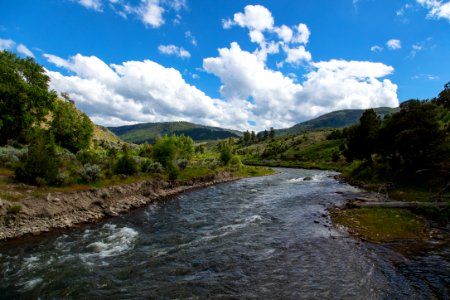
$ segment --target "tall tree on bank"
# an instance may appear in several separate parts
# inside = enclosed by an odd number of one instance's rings
[[[77,110],[73,103],[62,99],[57,101],[53,113],[53,117],[51,127],[55,137],[56,143],[65,148],[75,153],[78,151],[89,147],[91,139],[93,135],[94,125],[87,115]]]
[[[25,140],[33,126],[41,123],[52,107],[56,98],[56,93],[53,91],[49,91],[49,78],[45,73],[44,68],[36,63],[32,58],[23,59],[12,53],[7,51],[0,51],[0,145],[6,144],[8,140],[12,139],[21,141]]]
[[[347,145],[347,149],[344,153],[348,161],[352,161],[354,159],[364,159],[370,164],[368,165],[372,164],[372,155],[377,149],[378,144],[379,140],[379,134],[381,123],[381,121],[379,117],[373,109],[367,109],[363,114],[360,119],[360,124],[350,127],[348,131]]]

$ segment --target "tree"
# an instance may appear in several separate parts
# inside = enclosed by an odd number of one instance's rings
[[[232,152],[232,148],[229,142],[223,141],[218,144],[218,148],[220,155],[220,159],[224,165],[227,165],[233,156]]]
[[[39,128],[32,136],[32,141],[29,146],[28,153],[15,170],[16,179],[27,184],[42,185],[50,185],[55,184],[58,173],[58,167],[59,163],[56,154],[54,137],[51,131],[45,131]]]
[[[167,136],[166,134],[166,136],[158,138],[153,146],[153,151],[152,155],[154,160],[160,163],[165,167],[172,162],[175,158],[177,149],[176,146],[176,137],[174,136]]]
[[[371,155],[376,152],[378,144],[379,138],[379,132],[381,124],[381,120],[373,109],[367,109],[363,114],[360,119],[359,124],[354,126],[350,127],[347,132],[348,136],[347,141],[347,150],[343,153],[349,161],[356,159],[364,159],[370,164],[372,164],[372,160]]]
[[[434,102],[438,105],[448,109],[450,108],[450,81],[444,85],[444,89],[441,91],[436,99],[434,99]]]
[[[272,141],[274,139],[276,134],[274,129],[275,128],[271,127],[269,133],[269,137]]]
[[[129,152],[128,148],[126,144],[124,144],[122,149],[123,153],[123,155],[117,162],[114,170],[116,174],[133,175],[137,173],[138,171],[138,166],[136,162],[133,157],[129,154]]]
[[[54,103],[56,103],[53,114],[53,118],[51,123],[51,127],[54,133],[55,139],[57,144],[75,153],[80,150],[88,148],[90,144],[93,135],[94,125],[88,116],[76,109],[76,107],[70,102],[63,100],[59,100]]]
[[[48,85],[50,78],[46,75],[43,67],[39,65],[31,58],[22,59],[15,54],[7,51],[0,51],[0,145],[4,145],[9,139],[17,139],[24,142],[30,134],[31,130],[35,125],[39,125],[45,118],[53,106],[56,96],[55,91],[49,91]]]
[[[251,135],[251,141],[254,142],[258,139],[257,138],[254,130],[253,132],[252,130]]]
[[[386,120],[380,134],[383,142],[381,151],[386,158],[391,162],[391,166],[396,169],[400,167],[400,162],[405,168],[408,173],[412,170],[421,168],[431,163],[434,159],[434,152],[443,141],[443,133],[439,128],[439,124],[437,119],[436,106],[429,102],[416,100],[410,100],[400,104],[400,112],[394,114]]]

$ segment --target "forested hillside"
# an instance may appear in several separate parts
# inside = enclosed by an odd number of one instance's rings
[[[195,124],[187,122],[163,122],[159,123],[144,123],[140,124],[116,127],[109,127],[110,130],[123,140],[127,142],[139,144],[147,142],[148,143],[154,143],[157,138],[166,135],[184,135],[190,137],[195,141],[199,141],[218,140],[233,137],[233,138],[238,137],[242,134],[238,131],[225,129]]]

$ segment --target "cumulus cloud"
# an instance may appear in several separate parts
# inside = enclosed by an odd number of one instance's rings
[[[46,70],[51,79],[51,88],[59,92],[67,92],[79,108],[85,112],[96,122],[103,125],[112,126],[131,124],[139,122],[155,122],[181,120],[216,126],[231,126],[235,128],[241,128],[245,124],[247,115],[239,113],[239,110],[220,100],[211,98],[195,87],[186,83],[179,71],[172,68],[166,68],[155,62],[149,60],[139,61],[129,61],[118,64],[107,64],[95,56],[85,56],[78,54],[67,60],[50,54],[45,55],[48,61],[72,73],[71,75],[64,75],[59,72]]]
[[[203,64],[204,70],[219,77],[222,83],[221,90],[222,97],[241,107],[246,107],[246,111],[251,120],[255,120],[259,128],[267,128],[272,126],[277,128],[290,126],[294,124],[330,111],[341,109],[387,106],[398,106],[397,86],[387,79],[379,80],[393,72],[393,68],[380,63],[336,60],[315,63],[311,63],[312,70],[306,76],[306,81],[301,84],[294,82],[291,77],[270,69],[252,53],[242,50],[235,41],[229,48],[219,49],[219,56],[204,59]],[[251,102],[246,101],[251,98]]]
[[[88,9],[94,10],[97,11],[102,11],[102,1],[100,0],[74,0],[78,3]]]
[[[305,47],[301,45],[296,48],[294,48],[284,47],[284,51],[285,51],[287,55],[286,62],[292,64],[297,65],[301,63],[302,62],[309,62],[312,58],[311,53],[307,51],[306,51]]]
[[[190,58],[191,56],[191,54],[186,50],[184,48],[173,45],[160,45],[157,49],[161,52],[160,53],[168,55],[174,55],[181,58]]]
[[[429,18],[442,19],[446,19],[450,22],[450,1],[432,0],[416,0],[418,4],[428,9],[429,10],[428,15]]]
[[[244,13],[239,12],[239,13],[234,14],[234,23],[242,27],[246,27],[252,30],[261,31],[272,29],[274,24],[274,20],[271,13],[268,9],[263,6],[259,5],[247,5],[244,9]]]
[[[164,24],[163,14],[164,10],[162,6],[160,6],[159,0],[146,0],[148,1],[144,1],[141,5],[136,11],[142,22],[147,25],[151,27],[155,28],[159,27]]]
[[[16,44],[13,40],[9,39],[1,39],[0,37],[0,50],[8,50],[12,49],[15,45]]]
[[[389,49],[394,50],[401,49],[402,45],[401,47],[401,41],[397,39],[391,39],[386,42],[386,45]]]
[[[61,92],[68,92],[78,106],[97,122],[104,125],[119,125],[137,122],[149,122],[183,120],[204,124],[246,130],[250,124],[254,130],[262,130],[270,127],[281,128],[290,126],[333,110],[385,106],[398,106],[397,86],[385,78],[394,72],[393,68],[384,64],[364,61],[334,60],[314,62],[306,47],[311,32],[305,23],[291,27],[275,26],[271,12],[260,6],[252,6],[237,14],[230,26],[242,26],[249,30],[249,38],[259,46],[252,52],[245,50],[236,42],[232,42],[229,47],[218,49],[217,56],[204,58],[202,70],[219,78],[221,99],[211,98],[194,86],[187,83],[180,72],[149,60],[139,61],[129,61],[108,65],[97,57],[78,54],[67,60],[50,54],[44,54],[48,61],[68,71],[70,75],[64,75],[59,72],[48,71],[51,78],[51,88]],[[285,75],[281,72],[270,68],[266,62],[267,56],[282,51],[286,56],[285,63],[296,65],[305,65],[305,73],[302,77],[295,74]],[[160,51],[178,55],[181,48],[168,44]],[[184,75],[195,78],[195,74],[185,70]]]
[[[310,33],[309,29],[306,24],[302,24],[301,22],[296,28],[296,34],[293,39],[293,42],[303,44],[307,45],[306,44],[308,43],[310,35]]]
[[[34,58],[34,54],[24,45],[23,44],[19,44],[16,49],[17,51],[18,52],[29,57],[30,57]]]

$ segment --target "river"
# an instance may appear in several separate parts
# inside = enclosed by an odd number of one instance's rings
[[[99,224],[87,225],[80,228],[0,244],[0,299],[28,298],[145,299],[203,298],[237,299],[450,299],[450,244],[425,246],[423,251],[399,251],[396,244],[377,245],[356,240],[341,229],[332,227],[326,208],[345,203],[346,199],[360,193],[358,189],[336,181],[333,172],[295,169],[276,169],[280,172],[273,176],[245,179],[185,193]],[[308,175],[313,180],[303,181]],[[403,242],[401,249],[408,249]]]

